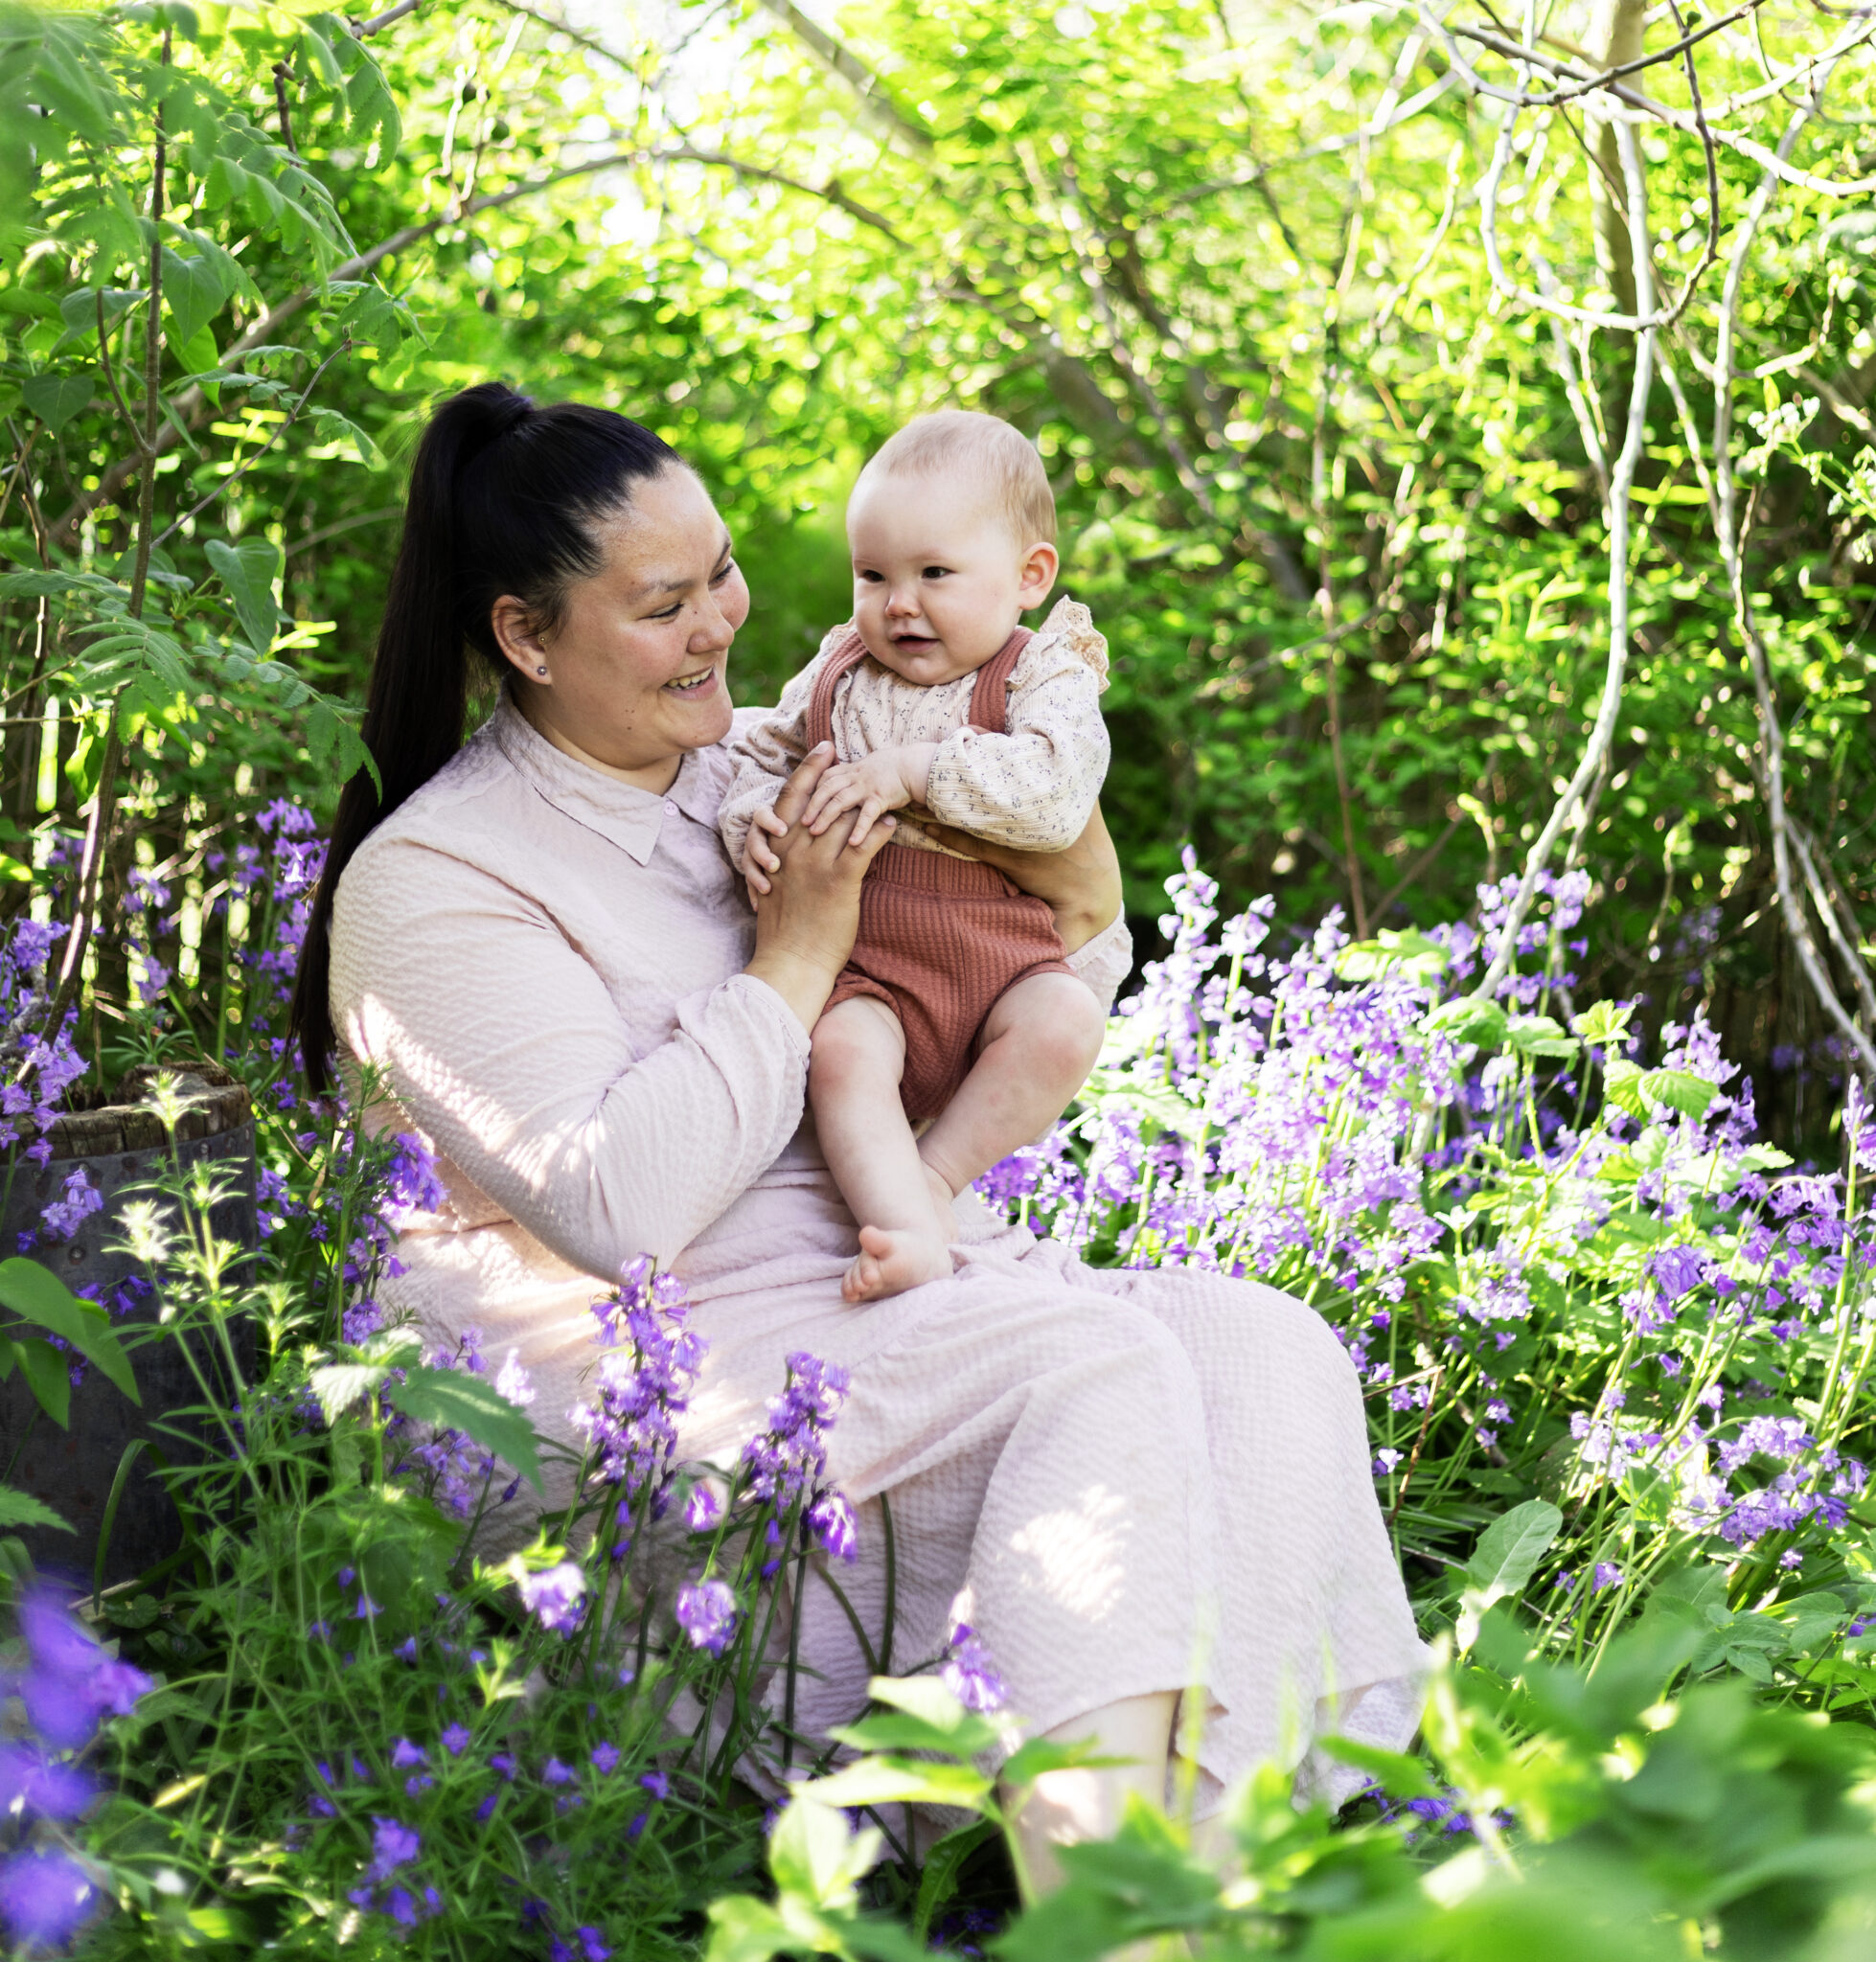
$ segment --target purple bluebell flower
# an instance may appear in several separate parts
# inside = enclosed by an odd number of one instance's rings
[[[98,1900],[97,1890],[83,1867],[67,1853],[55,1847],[18,1851],[0,1863],[0,1919],[14,1945],[23,1950],[62,1948],[90,1914]]]
[[[523,1574],[517,1583],[524,1606],[548,1630],[570,1633],[582,1620],[586,1582],[583,1571],[574,1563],[564,1562],[543,1571]]]
[[[721,1655],[734,1631],[737,1619],[736,1600],[729,1586],[720,1579],[711,1579],[685,1584],[677,1590],[675,1611],[676,1620],[694,1648],[707,1651],[714,1655]]]
[[[970,1624],[960,1621],[953,1623],[948,1644],[948,1655],[940,1676],[946,1686],[969,1711],[990,1713],[1002,1708],[1008,1698],[1007,1685],[996,1670],[987,1646]]]

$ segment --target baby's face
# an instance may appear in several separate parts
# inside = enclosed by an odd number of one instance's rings
[[[978,670],[1003,647],[1025,608],[1040,605],[1054,582],[1058,558],[1052,545],[1026,545],[1013,535],[1006,516],[954,478],[904,475],[867,478],[856,489],[847,514],[854,570],[856,624],[868,651],[882,665],[918,686],[939,685]]]

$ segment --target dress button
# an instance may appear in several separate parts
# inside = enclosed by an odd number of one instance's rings
[[[675,815],[678,814],[678,808],[675,802],[668,800],[665,805],[665,811],[669,814]]]

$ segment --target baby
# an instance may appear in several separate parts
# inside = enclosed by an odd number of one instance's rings
[[[918,418],[891,438],[862,470],[846,513],[855,580],[855,621],[829,633],[814,660],[787,685],[777,709],[731,744],[738,770],[719,819],[726,849],[757,896],[779,861],[767,840],[785,832],[771,808],[790,771],[819,743],[832,741],[836,759],[818,781],[802,821],[816,834],[851,810],[857,848],[887,811],[909,810],[866,874],[855,950],[812,1033],[808,1095],[826,1160],[860,1228],[860,1252],[842,1283],[848,1302],[876,1300],[951,1273],[952,1198],[988,1168],[1047,1129],[1083,1084],[1100,1050],[1105,1017],[1092,992],[1068,970],[1050,908],[984,863],[947,849],[919,819],[1030,851],[1062,851],[1079,838],[1097,799],[1110,756],[1098,697],[1107,681],[1107,647],[1084,606],[1064,599],[1036,634],[1018,624],[1051,590],[1059,566],[1053,496],[1040,456],[1018,432],[989,415],[949,411]]]

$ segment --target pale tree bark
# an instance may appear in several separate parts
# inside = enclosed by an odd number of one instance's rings
[[[1637,312],[1636,268],[1638,253],[1646,257],[1646,241],[1633,239],[1614,115],[1599,114],[1594,151],[1597,166],[1589,174],[1596,262],[1609,283],[1619,312],[1632,315]],[[1594,66],[1604,71],[1619,68],[1642,58],[1646,0],[1595,0],[1589,31],[1589,51]]]

